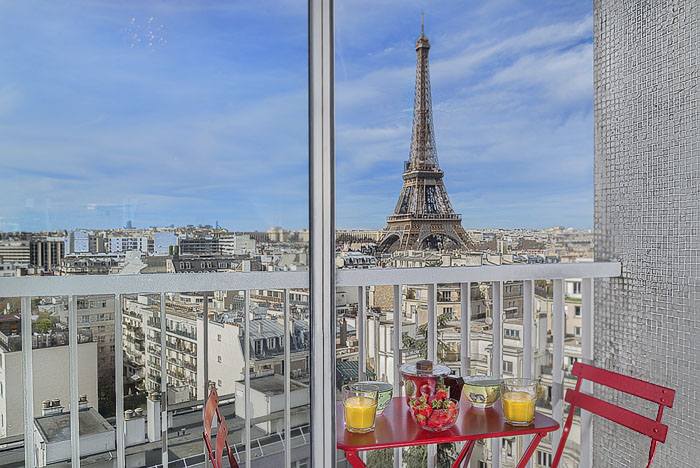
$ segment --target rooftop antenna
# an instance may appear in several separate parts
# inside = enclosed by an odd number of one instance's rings
[[[421,15],[421,34],[424,35],[424,13],[422,10]]]

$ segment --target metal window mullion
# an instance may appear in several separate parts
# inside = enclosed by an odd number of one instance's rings
[[[115,390],[116,412],[116,421],[117,463],[117,468],[125,468],[125,432],[124,409],[123,374],[123,323],[121,301],[121,295],[116,294],[114,299],[115,353]]]
[[[79,425],[79,408],[78,403],[79,399],[78,360],[77,312],[77,296],[69,296],[69,367],[70,399],[71,464],[73,468],[80,468],[80,448]]]
[[[358,310],[356,322],[356,329],[358,340],[358,381],[366,380],[367,348],[367,328],[366,303],[365,299],[366,293],[366,289],[363,285],[358,288]]]
[[[470,338],[471,324],[471,283],[460,283],[460,306],[461,340],[460,351],[461,357],[460,370],[462,376],[467,376],[470,371],[470,350],[471,342]]]
[[[334,53],[333,30],[333,0],[309,0],[309,170],[310,270],[311,309],[310,324],[312,342],[311,357],[311,465],[315,467],[335,466],[336,454],[335,425],[335,341],[336,337],[335,282],[335,259],[334,122],[333,93],[334,88],[333,67]]]
[[[285,395],[284,418],[284,424],[285,442],[284,446],[285,452],[285,468],[291,468],[291,447],[292,441],[290,436],[291,428],[291,384],[290,380],[291,366],[291,345],[290,332],[291,334],[290,316],[289,289],[285,289],[284,293],[284,381]]]
[[[402,312],[403,308],[402,306],[403,300],[402,285],[394,285],[393,292],[393,341],[392,345],[393,351],[393,378],[394,396],[401,397],[401,377],[399,371],[402,340],[402,320],[403,316]],[[402,464],[402,449],[397,447],[394,451],[394,468],[401,468]]]
[[[21,298],[21,319],[22,341],[22,368],[24,407],[24,447],[25,467],[30,468],[34,468],[36,464],[34,441],[34,415],[33,392],[33,370],[32,324],[31,297],[26,296]]]
[[[581,291],[582,293],[582,304],[581,308],[582,322],[582,361],[587,364],[593,364],[594,354],[594,289],[593,278],[583,278]],[[581,463],[581,468],[592,468],[592,416],[590,412],[581,409],[580,459]],[[582,391],[592,395],[593,389],[592,381],[584,380],[582,384]]]
[[[244,312],[244,323],[245,327],[244,336],[245,362],[244,383],[245,387],[244,402],[245,412],[244,423],[245,457],[245,467],[251,467],[251,443],[250,422],[251,418],[250,391],[250,365],[251,361],[250,356],[250,290],[245,290],[244,295],[245,299]]]
[[[492,303],[492,315],[493,325],[492,334],[493,338],[492,357],[492,373],[495,378],[500,378],[502,369],[502,340],[503,294],[503,281],[492,282]],[[501,438],[494,438],[492,441],[492,468],[501,468]]]
[[[563,369],[564,351],[565,325],[564,302],[564,279],[553,279],[553,322],[552,329],[553,337],[552,360],[552,415],[553,419],[562,424],[563,414],[563,383],[564,373]],[[560,429],[552,433],[552,446],[554,451],[558,446],[561,438],[562,430]]]
[[[167,327],[166,304],[165,293],[160,293],[160,329],[161,335],[160,339],[161,347],[161,418],[162,440],[162,462],[164,467],[168,465],[168,419],[167,414],[168,410],[167,393],[167,360],[166,331]]]
[[[535,330],[534,323],[534,280],[526,280],[522,282],[523,308],[523,359],[522,378],[531,380],[534,376],[534,355],[535,351],[534,346],[534,334]],[[523,450],[528,447],[533,438],[532,434],[523,437]],[[528,461],[527,468],[532,468],[533,464],[532,458]]]

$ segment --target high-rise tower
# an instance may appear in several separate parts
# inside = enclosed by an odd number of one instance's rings
[[[409,160],[404,163],[403,186],[393,215],[388,217],[387,231],[378,245],[381,251],[440,249],[466,249],[470,244],[469,238],[461,224],[461,216],[455,213],[443,182],[443,172],[439,167],[434,132],[428,55],[430,47],[429,39],[425,36],[423,23],[421,34],[416,43],[417,63],[412,134]]]

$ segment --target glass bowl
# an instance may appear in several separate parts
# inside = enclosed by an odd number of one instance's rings
[[[414,421],[423,429],[433,432],[441,432],[450,429],[455,423],[459,415],[460,406],[458,401],[449,398],[442,400],[433,398],[423,401],[421,398],[412,400],[409,404],[409,411]]]

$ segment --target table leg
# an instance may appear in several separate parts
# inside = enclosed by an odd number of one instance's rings
[[[346,451],[346,458],[347,460],[353,468],[367,468],[367,467],[364,462],[363,462],[355,451]]]
[[[468,466],[475,444],[476,440],[469,440],[465,445],[461,451],[459,455],[453,464],[451,468],[459,468],[463,462],[466,462],[466,466]]]
[[[525,468],[542,438],[546,436],[546,433],[538,433],[533,439],[526,450],[516,468]]]

